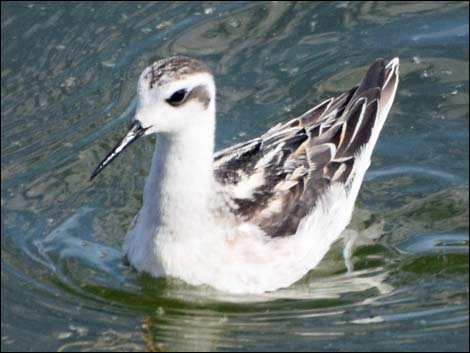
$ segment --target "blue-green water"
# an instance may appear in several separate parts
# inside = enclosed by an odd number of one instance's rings
[[[77,350],[361,350],[427,350],[464,351],[469,349],[469,240],[468,183],[469,93],[468,2],[431,2],[187,3],[27,3],[3,2],[1,6],[1,255],[1,309],[2,351]],[[376,149],[349,229],[360,234],[352,259],[354,271],[348,275],[341,255],[343,243],[336,244],[319,267],[291,288],[260,297],[228,297],[206,288],[196,288],[174,280],[155,279],[136,273],[122,261],[120,249],[128,224],[141,205],[142,189],[153,148],[152,138],[134,145],[92,184],[88,182],[91,171],[122,135],[135,109],[135,88],[138,75],[151,61],[179,53],[205,60],[216,73],[218,89],[217,146],[221,147],[258,135],[277,122],[299,115],[315,104],[354,85],[375,58],[401,57],[401,80],[397,97]]]

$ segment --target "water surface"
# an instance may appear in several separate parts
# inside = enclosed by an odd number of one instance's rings
[[[469,278],[468,147],[469,95],[468,2],[359,2],[259,3],[229,2],[112,3],[2,2],[1,157],[2,351],[38,350],[319,350],[380,351],[385,350],[468,351]],[[204,287],[195,288],[176,280],[155,279],[137,273],[123,262],[120,249],[128,224],[141,205],[142,189],[153,149],[152,137],[133,146],[93,183],[87,182],[92,170],[123,134],[135,108],[135,88],[138,75],[150,62],[176,53],[205,60],[216,73],[218,92],[217,148],[259,135],[274,124],[299,115],[320,101],[354,86],[369,64],[377,58],[401,57],[401,81],[394,106],[379,141],[346,236],[357,236],[351,259],[354,270],[349,274],[342,258],[343,243],[338,241],[317,269],[288,289],[257,297],[231,297]]]

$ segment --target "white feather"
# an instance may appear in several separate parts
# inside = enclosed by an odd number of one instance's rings
[[[129,228],[124,247],[124,251],[132,265],[155,276],[170,276],[179,278],[193,285],[207,284],[220,290],[235,293],[260,293],[288,286],[297,281],[318,264],[349,223],[354,204],[365,173],[370,163],[371,154],[392,103],[397,81],[386,103],[379,104],[379,118],[374,127],[370,141],[355,155],[354,176],[349,185],[334,182],[321,196],[315,206],[299,224],[296,234],[287,237],[273,238],[267,237],[257,224],[239,220],[224,197],[227,193],[236,198],[251,198],[256,189],[266,184],[264,168],[268,168],[282,148],[281,144],[257,162],[255,168],[256,172],[250,175],[240,175],[241,179],[237,184],[228,186],[217,184],[212,173],[212,168],[215,115],[215,89],[210,81],[211,106],[206,110],[194,105],[191,112],[186,112],[195,123],[190,123],[177,133],[163,132],[157,139],[150,173],[145,185],[143,206]],[[209,75],[203,74],[184,78],[160,89],[168,91],[175,88],[207,84]],[[172,131],[172,110],[165,108],[166,117],[157,117],[168,131]],[[262,212],[275,213],[282,211],[282,203],[274,198]],[[147,112],[153,108],[157,113],[160,106],[140,107],[146,111],[145,121],[151,125],[158,114],[151,115]],[[291,180],[282,185],[271,185],[281,191],[294,185],[297,181]],[[150,99],[144,83],[139,82],[139,93]],[[236,150],[219,161],[219,166],[237,155]],[[394,59],[388,65],[397,75],[398,59]],[[270,130],[274,135],[283,133],[278,125]],[[336,152],[336,146],[328,143],[333,156]]]

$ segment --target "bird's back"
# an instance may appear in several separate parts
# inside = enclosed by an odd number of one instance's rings
[[[283,237],[296,234],[302,220],[317,207],[326,205],[319,202],[333,187],[343,189],[346,196],[353,204],[365,172],[369,166],[371,154],[393,101],[398,83],[398,59],[394,58],[386,67],[383,60],[378,60],[371,65],[360,84],[340,96],[328,99],[297,118],[272,128],[262,136],[217,152],[214,157],[214,171],[217,181],[221,184],[231,200],[232,212],[242,221],[259,226],[268,237]]]

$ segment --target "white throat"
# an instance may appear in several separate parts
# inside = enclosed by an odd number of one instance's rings
[[[157,136],[156,145],[153,157],[150,173],[146,182],[144,193],[144,209],[152,214],[147,215],[156,221],[155,226],[174,226],[180,228],[182,219],[186,219],[198,211],[206,211],[211,193],[214,189],[213,167],[212,167],[214,143],[214,121],[191,126],[182,131],[175,133],[161,134]]]
[[[213,160],[215,117],[212,108],[204,114],[211,112],[212,116],[206,116],[195,123],[176,133],[164,133],[157,135],[156,144],[150,172],[145,184],[143,206],[128,230],[127,238],[124,244],[124,251],[131,262],[138,268],[149,272],[155,275],[161,275],[165,273],[174,254],[168,247],[174,244],[197,242],[212,222],[211,213],[215,193],[215,182],[213,172]],[[195,229],[196,225],[201,225],[201,229]],[[195,120],[200,117],[194,116]]]

